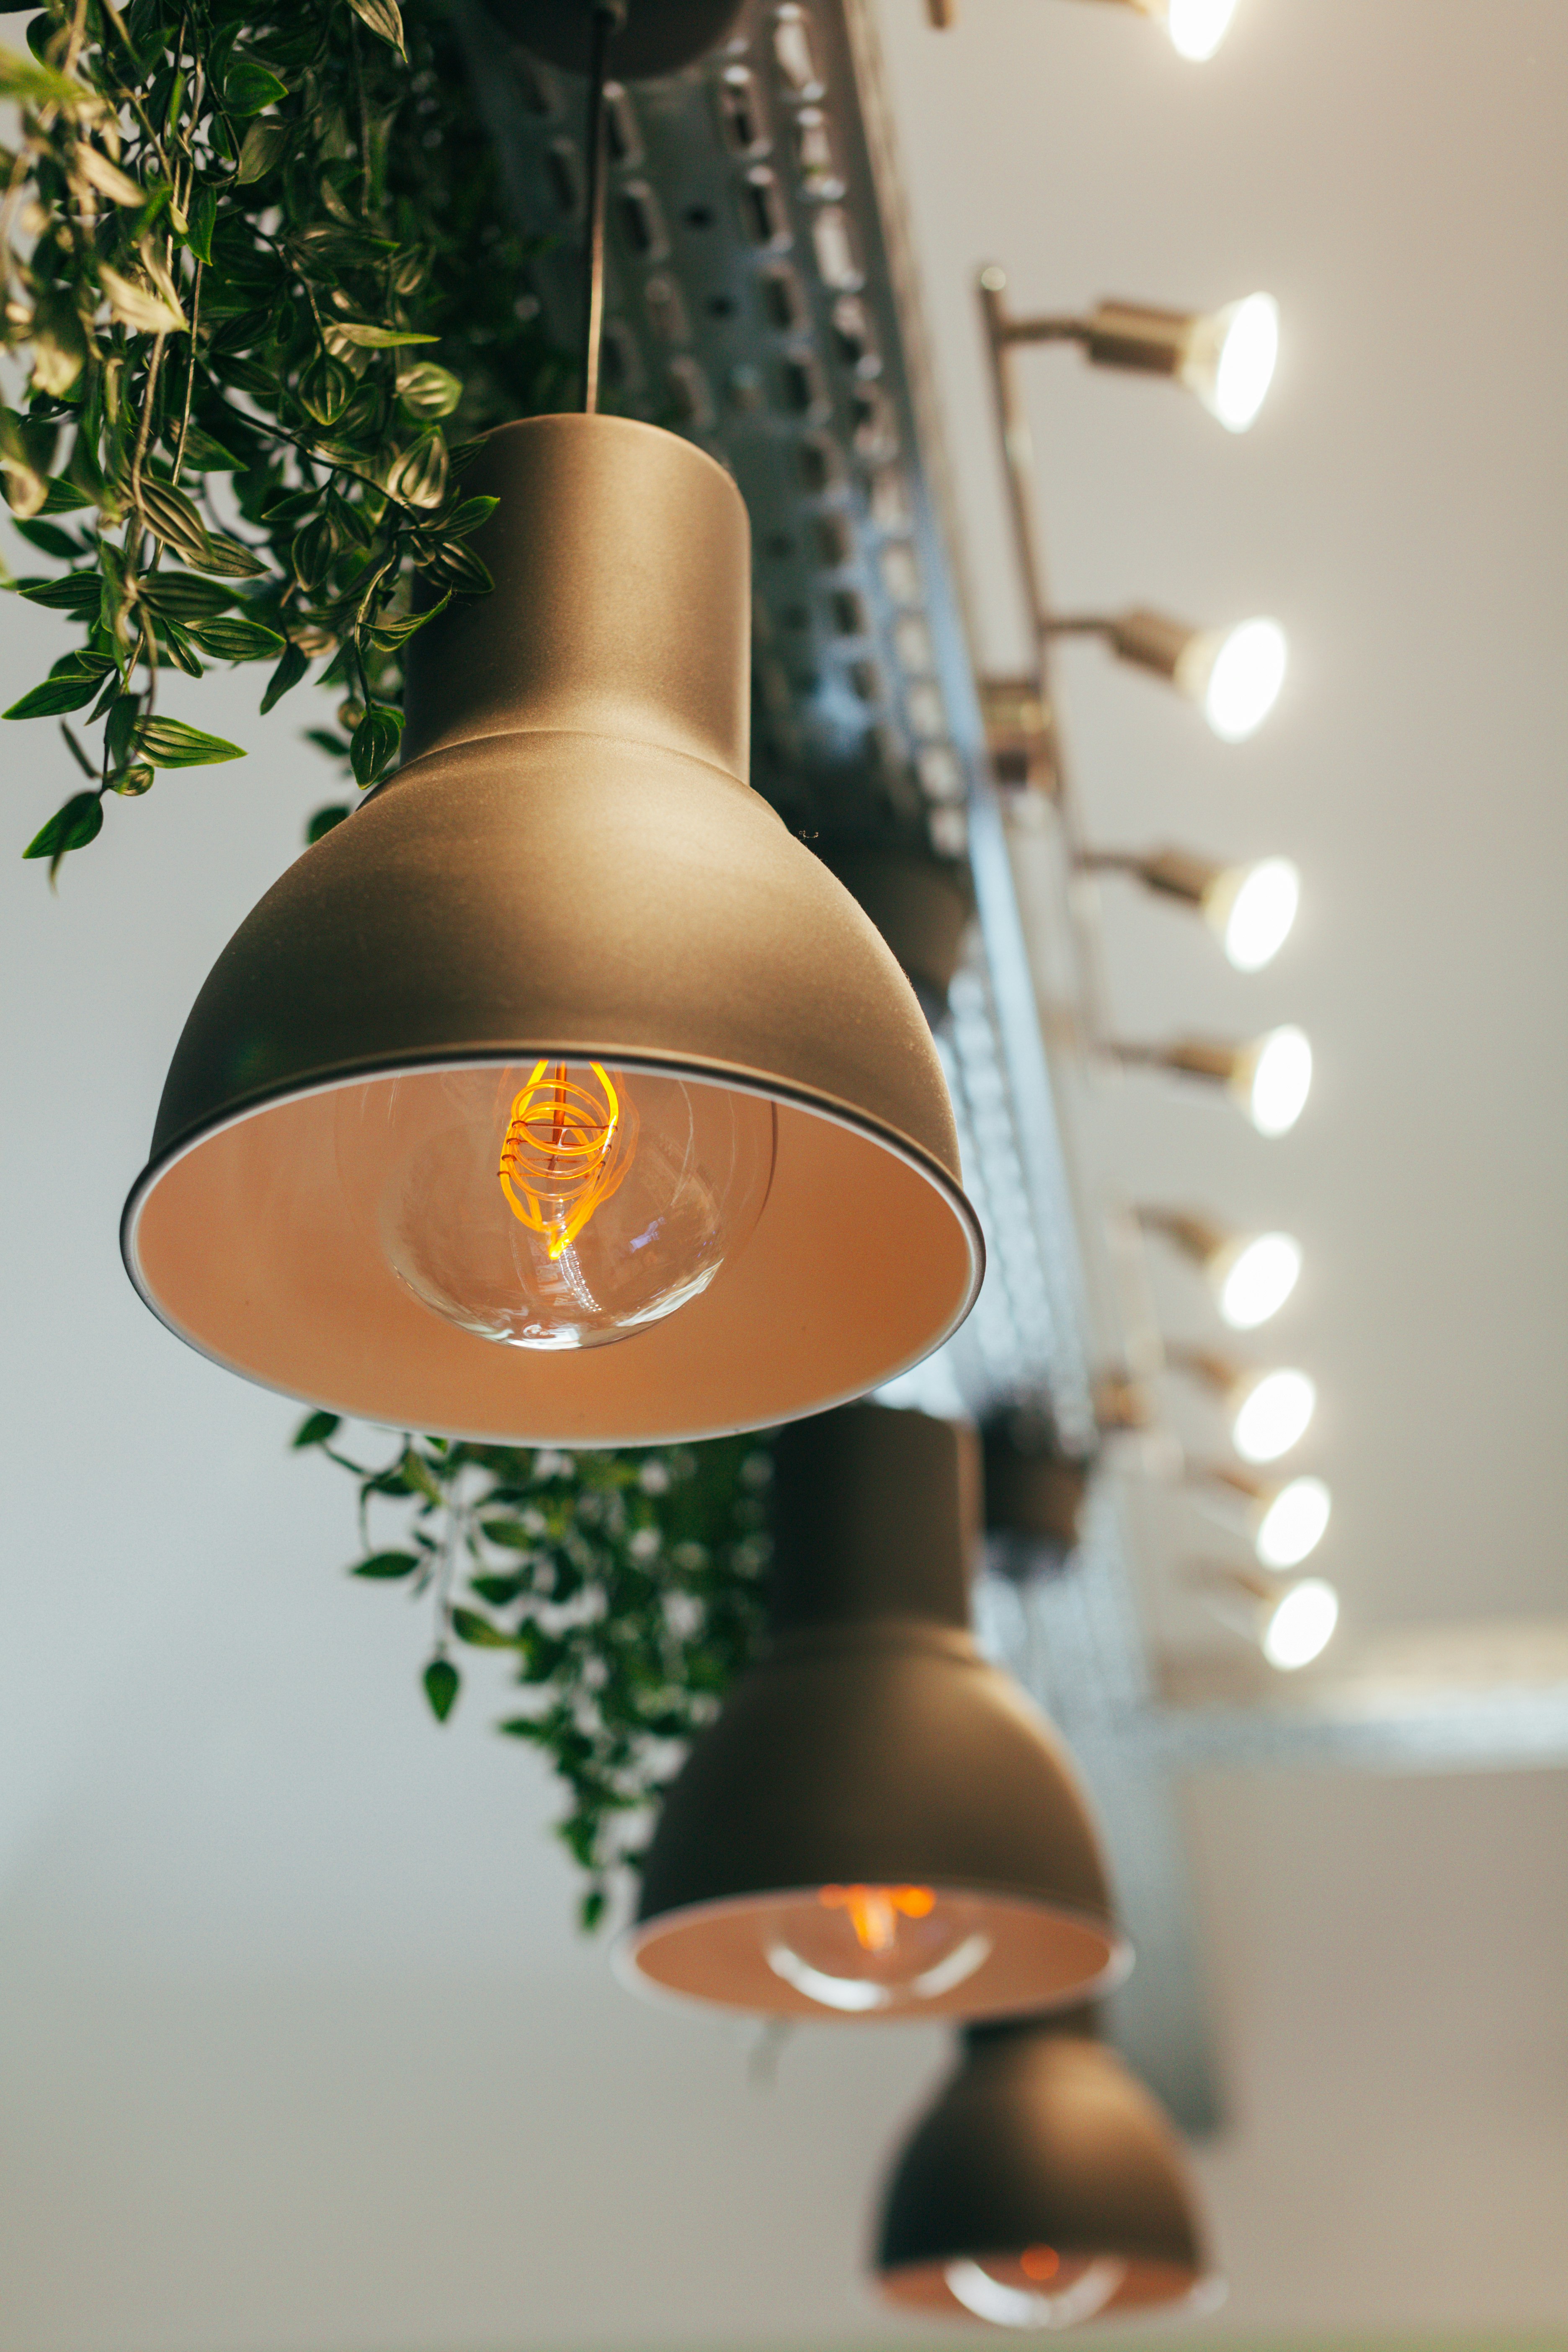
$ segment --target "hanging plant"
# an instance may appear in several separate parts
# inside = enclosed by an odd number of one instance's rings
[[[572,1453],[405,1437],[383,1466],[365,1465],[342,1451],[338,1417],[316,1412],[300,1426],[294,1445],[318,1449],[358,1478],[363,1555],[350,1570],[357,1579],[400,1584],[433,1612],[433,1646],[423,1674],[424,1693],[438,1722],[449,1718],[463,1685],[455,1648],[510,1653],[526,1702],[498,1728],[538,1747],[567,1790],[568,1806],[557,1832],[588,1878],[580,1914],[588,1929],[602,1919],[616,1871],[637,1864],[643,1818],[761,1638],[763,1581],[770,1553],[765,1500],[772,1463],[767,1439],[743,1435],[694,1446]]]
[[[30,56],[0,49],[0,90],[21,109],[16,151],[0,150],[0,255],[7,276],[0,336],[27,373],[22,404],[0,410],[0,484],[21,536],[59,569],[4,583],[74,624],[79,641],[5,717],[58,719],[79,783],[23,853],[58,865],[102,830],[106,795],[139,796],[160,770],[235,760],[243,748],[158,711],[159,680],[170,667],[198,677],[209,662],[265,662],[264,713],[321,661],[320,682],[342,689],[341,730],[315,735],[368,786],[395,761],[402,725],[398,660],[405,640],[447,598],[484,592],[489,576],[467,541],[494,502],[461,495],[462,445],[493,423],[551,406],[567,373],[523,292],[527,244],[510,221],[443,10],[429,0],[54,0],[26,28]],[[409,605],[416,575],[427,590],[417,614]]]

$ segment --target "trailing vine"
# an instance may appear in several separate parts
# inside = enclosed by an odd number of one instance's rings
[[[294,1445],[320,1450],[357,1477],[363,1555],[350,1572],[370,1581],[400,1583],[432,1609],[435,1635],[422,1685],[437,1721],[449,1718],[463,1685],[453,1647],[510,1653],[527,1703],[498,1728],[541,1748],[565,1786],[569,1806],[557,1832],[589,1881],[580,1906],[584,1928],[599,1924],[616,1869],[637,1866],[642,1818],[678,1768],[685,1744],[710,1719],[726,1687],[752,1654],[763,1626],[763,1585],[770,1554],[765,1497],[772,1465],[766,1439],[750,1436],[637,1452],[511,1448],[406,1437],[379,1467],[347,1454],[337,1417],[316,1412],[300,1424]]]
[[[26,375],[18,405],[0,407],[0,483],[19,533],[58,569],[4,583],[74,623],[79,640],[5,717],[57,719],[79,783],[23,853],[58,865],[102,830],[106,795],[139,796],[161,770],[231,760],[243,749],[158,712],[159,679],[170,667],[198,677],[209,662],[267,662],[264,713],[321,661],[318,682],[342,690],[338,731],[315,730],[321,748],[347,757],[362,788],[384,773],[398,750],[400,648],[445,598],[484,592],[489,576],[467,541],[494,501],[461,495],[463,446],[491,424],[552,405],[569,374],[525,292],[526,242],[510,222],[439,0],[55,0],[27,26],[28,55],[0,49],[0,92],[20,105],[16,149],[0,151],[1,341]],[[417,614],[409,605],[416,574],[428,590]]]

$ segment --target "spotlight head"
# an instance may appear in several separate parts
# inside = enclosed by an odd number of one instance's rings
[[[1225,1087],[1260,1134],[1273,1139],[1289,1131],[1300,1118],[1311,1086],[1312,1051],[1304,1032],[1291,1024],[1276,1029],[1243,1046],[1196,1039],[1179,1040],[1162,1047],[1122,1043],[1111,1049],[1124,1065],[1168,1069]]]
[[[1043,1718],[1012,1680],[981,1659],[968,1630],[967,1573],[979,1538],[979,1451],[973,1432],[920,1414],[864,1404],[784,1431],[774,1454],[775,1552],[771,1648],[732,1690],[668,1792],[646,1860],[637,1919],[617,1958],[631,1982],[754,2013],[869,2021],[1031,2011],[1080,1999],[1120,1979],[1129,1958],[1111,1917],[1100,1848],[1068,1758]]]
[[[1194,2185],[1170,2120],[1079,2010],[1058,2019],[1031,2019],[968,2030],[958,2064],[899,2156],[884,2195],[876,2260],[879,2286],[885,2299],[907,2310],[958,2321],[978,2318],[1004,2327],[1062,2327],[1100,2315],[1215,2301]]]
[[[1089,852],[1082,861],[1089,870],[1126,871],[1152,891],[1199,909],[1234,968],[1245,971],[1258,971],[1272,960],[1292,928],[1300,896],[1300,872],[1289,858],[1271,857],[1247,864],[1226,866],[1173,848],[1143,855]]]
[[[1164,21],[1172,46],[1178,55],[1188,61],[1205,62],[1215,55],[1227,33],[1236,10],[1237,0],[1132,0],[1142,12]]]
[[[1225,628],[1202,629],[1157,613],[1139,608],[1096,625],[1118,657],[1164,678],[1201,709],[1212,730],[1223,740],[1239,742],[1256,731],[1275,706],[1283,685],[1289,656],[1285,635],[1278,621],[1258,616]],[[1084,626],[1069,621],[1060,625],[1065,632]]]
[[[1288,1570],[1298,1567],[1317,1547],[1327,1528],[1332,1501],[1326,1482],[1314,1475],[1299,1475],[1282,1483],[1270,1482],[1230,1465],[1211,1464],[1198,1466],[1191,1475],[1206,1489],[1212,1502],[1220,1503],[1219,1516],[1228,1523],[1237,1523],[1250,1536],[1259,1567],[1268,1570]]]
[[[1233,1235],[1196,1216],[1144,1206],[1135,1213],[1144,1229],[1159,1233],[1205,1273],[1223,1319],[1235,1330],[1253,1329],[1271,1318],[1290,1297],[1300,1275],[1303,1256],[1298,1240],[1284,1233]]]
[[[1316,1400],[1315,1385],[1307,1373],[1292,1369],[1261,1370],[1247,1368],[1207,1351],[1177,1348],[1167,1350],[1166,1364],[1196,1379],[1220,1399],[1231,1418],[1231,1442],[1241,1460],[1257,1465],[1279,1459],[1298,1443],[1311,1422]]]
[[[1337,1626],[1341,1608],[1334,1586],[1318,1575],[1299,1577],[1244,1569],[1226,1564],[1211,1564],[1189,1579],[1213,1613],[1234,1631],[1256,1643],[1268,1663],[1279,1672],[1294,1672],[1311,1663],[1325,1649]]]
[[[1277,301],[1267,293],[1255,293],[1210,313],[1194,313],[1117,299],[1102,300],[1077,324],[1076,332],[1092,363],[1131,372],[1167,375],[1187,386],[1228,431],[1246,431],[1259,413],[1273,376],[1278,355],[1279,316]],[[1019,321],[1013,339],[1028,340],[1031,322]],[[1062,339],[1065,328],[1052,321],[1052,339]]]

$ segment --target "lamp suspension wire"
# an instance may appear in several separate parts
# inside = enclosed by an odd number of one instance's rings
[[[585,152],[587,166],[584,257],[583,412],[591,415],[597,412],[604,302],[604,246],[606,169],[605,88],[610,44],[626,21],[625,0],[595,0],[591,14]]]

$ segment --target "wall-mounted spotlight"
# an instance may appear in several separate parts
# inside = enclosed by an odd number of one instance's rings
[[[1195,313],[1115,299],[1102,300],[1086,314],[1015,318],[1004,313],[997,330],[1009,345],[1067,341],[1079,345],[1092,364],[1173,378],[1191,390],[1226,428],[1237,433],[1249,428],[1264,403],[1277,363],[1279,313],[1273,296],[1257,292],[1212,312]],[[987,272],[984,284],[994,276],[1005,283],[1001,271]]]
[[[1304,1371],[1288,1368],[1265,1370],[1245,1368],[1206,1351],[1169,1348],[1165,1360],[1170,1368],[1190,1374],[1220,1399],[1231,1420],[1231,1443],[1243,1461],[1260,1465],[1279,1459],[1299,1443],[1311,1422],[1316,1403],[1315,1383]]]
[[[1283,686],[1288,658],[1287,639],[1279,622],[1256,616],[1225,628],[1201,628],[1141,607],[1120,615],[1051,615],[1046,628],[1052,637],[1093,636],[1104,640],[1117,657],[1163,678],[1201,709],[1212,730],[1223,740],[1237,743],[1252,735],[1272,711]]]
[[[1298,1121],[1311,1087],[1312,1049],[1303,1030],[1286,1024],[1246,1045],[1233,1045],[1201,1040],[1179,1040],[1162,1046],[1120,1042],[1111,1050],[1124,1066],[1156,1067],[1192,1076],[1225,1087],[1262,1136],[1273,1138],[1286,1134]]]
[[[968,1574],[979,1543],[979,1447],[973,1431],[918,1413],[863,1404],[785,1429],[775,1454],[775,1551],[769,1649],[731,1691],[668,1792],[646,1860],[638,1915],[619,1958],[631,1981],[757,2014],[868,2021],[1031,2012],[1081,1999],[1120,1979],[1130,1956],[1112,1919],[1100,1850],[1069,1760],[1044,1718],[1013,1680],[981,1658],[969,1631]]]
[[[1004,2327],[1061,2328],[1099,2315],[1218,2300],[1204,2252],[1195,2190],[1179,2142],[1163,2109],[1096,2033],[1092,2015],[1079,2009],[1058,2019],[1030,2019],[968,2029],[956,2069],[905,2144],[885,2193],[876,2260],[879,2285],[887,2300],[907,2309],[959,2321],[977,2318]]]
[[[1258,1564],[1266,1570],[1287,1570],[1298,1567],[1316,1548],[1327,1528],[1331,1507],[1330,1489],[1321,1477],[1301,1475],[1281,1484],[1271,1483],[1230,1465],[1211,1464],[1197,1466],[1191,1475],[1205,1486],[1221,1490],[1233,1505],[1239,1504],[1242,1526],[1251,1538]]]
[[[1237,0],[1127,0],[1138,12],[1164,23],[1173,48],[1185,60],[1202,62],[1212,58],[1226,37],[1235,14]]]
[[[1260,970],[1275,957],[1292,928],[1300,900],[1300,873],[1292,860],[1276,856],[1247,864],[1222,865],[1172,848],[1142,856],[1118,852],[1089,852],[1079,862],[1089,871],[1126,873],[1152,891],[1199,909],[1233,967],[1247,973]]]
[[[1144,1230],[1158,1233],[1205,1271],[1223,1319],[1233,1329],[1248,1330],[1261,1326],[1282,1307],[1292,1293],[1300,1276],[1303,1255],[1298,1240],[1286,1234],[1232,1234],[1194,1215],[1144,1206],[1134,1213]]]
[[[1200,1571],[1189,1580],[1211,1611],[1233,1630],[1256,1642],[1268,1664],[1282,1672],[1298,1671],[1320,1655],[1333,1635],[1341,1612],[1334,1586],[1320,1576],[1290,1577],[1215,1564]]]

